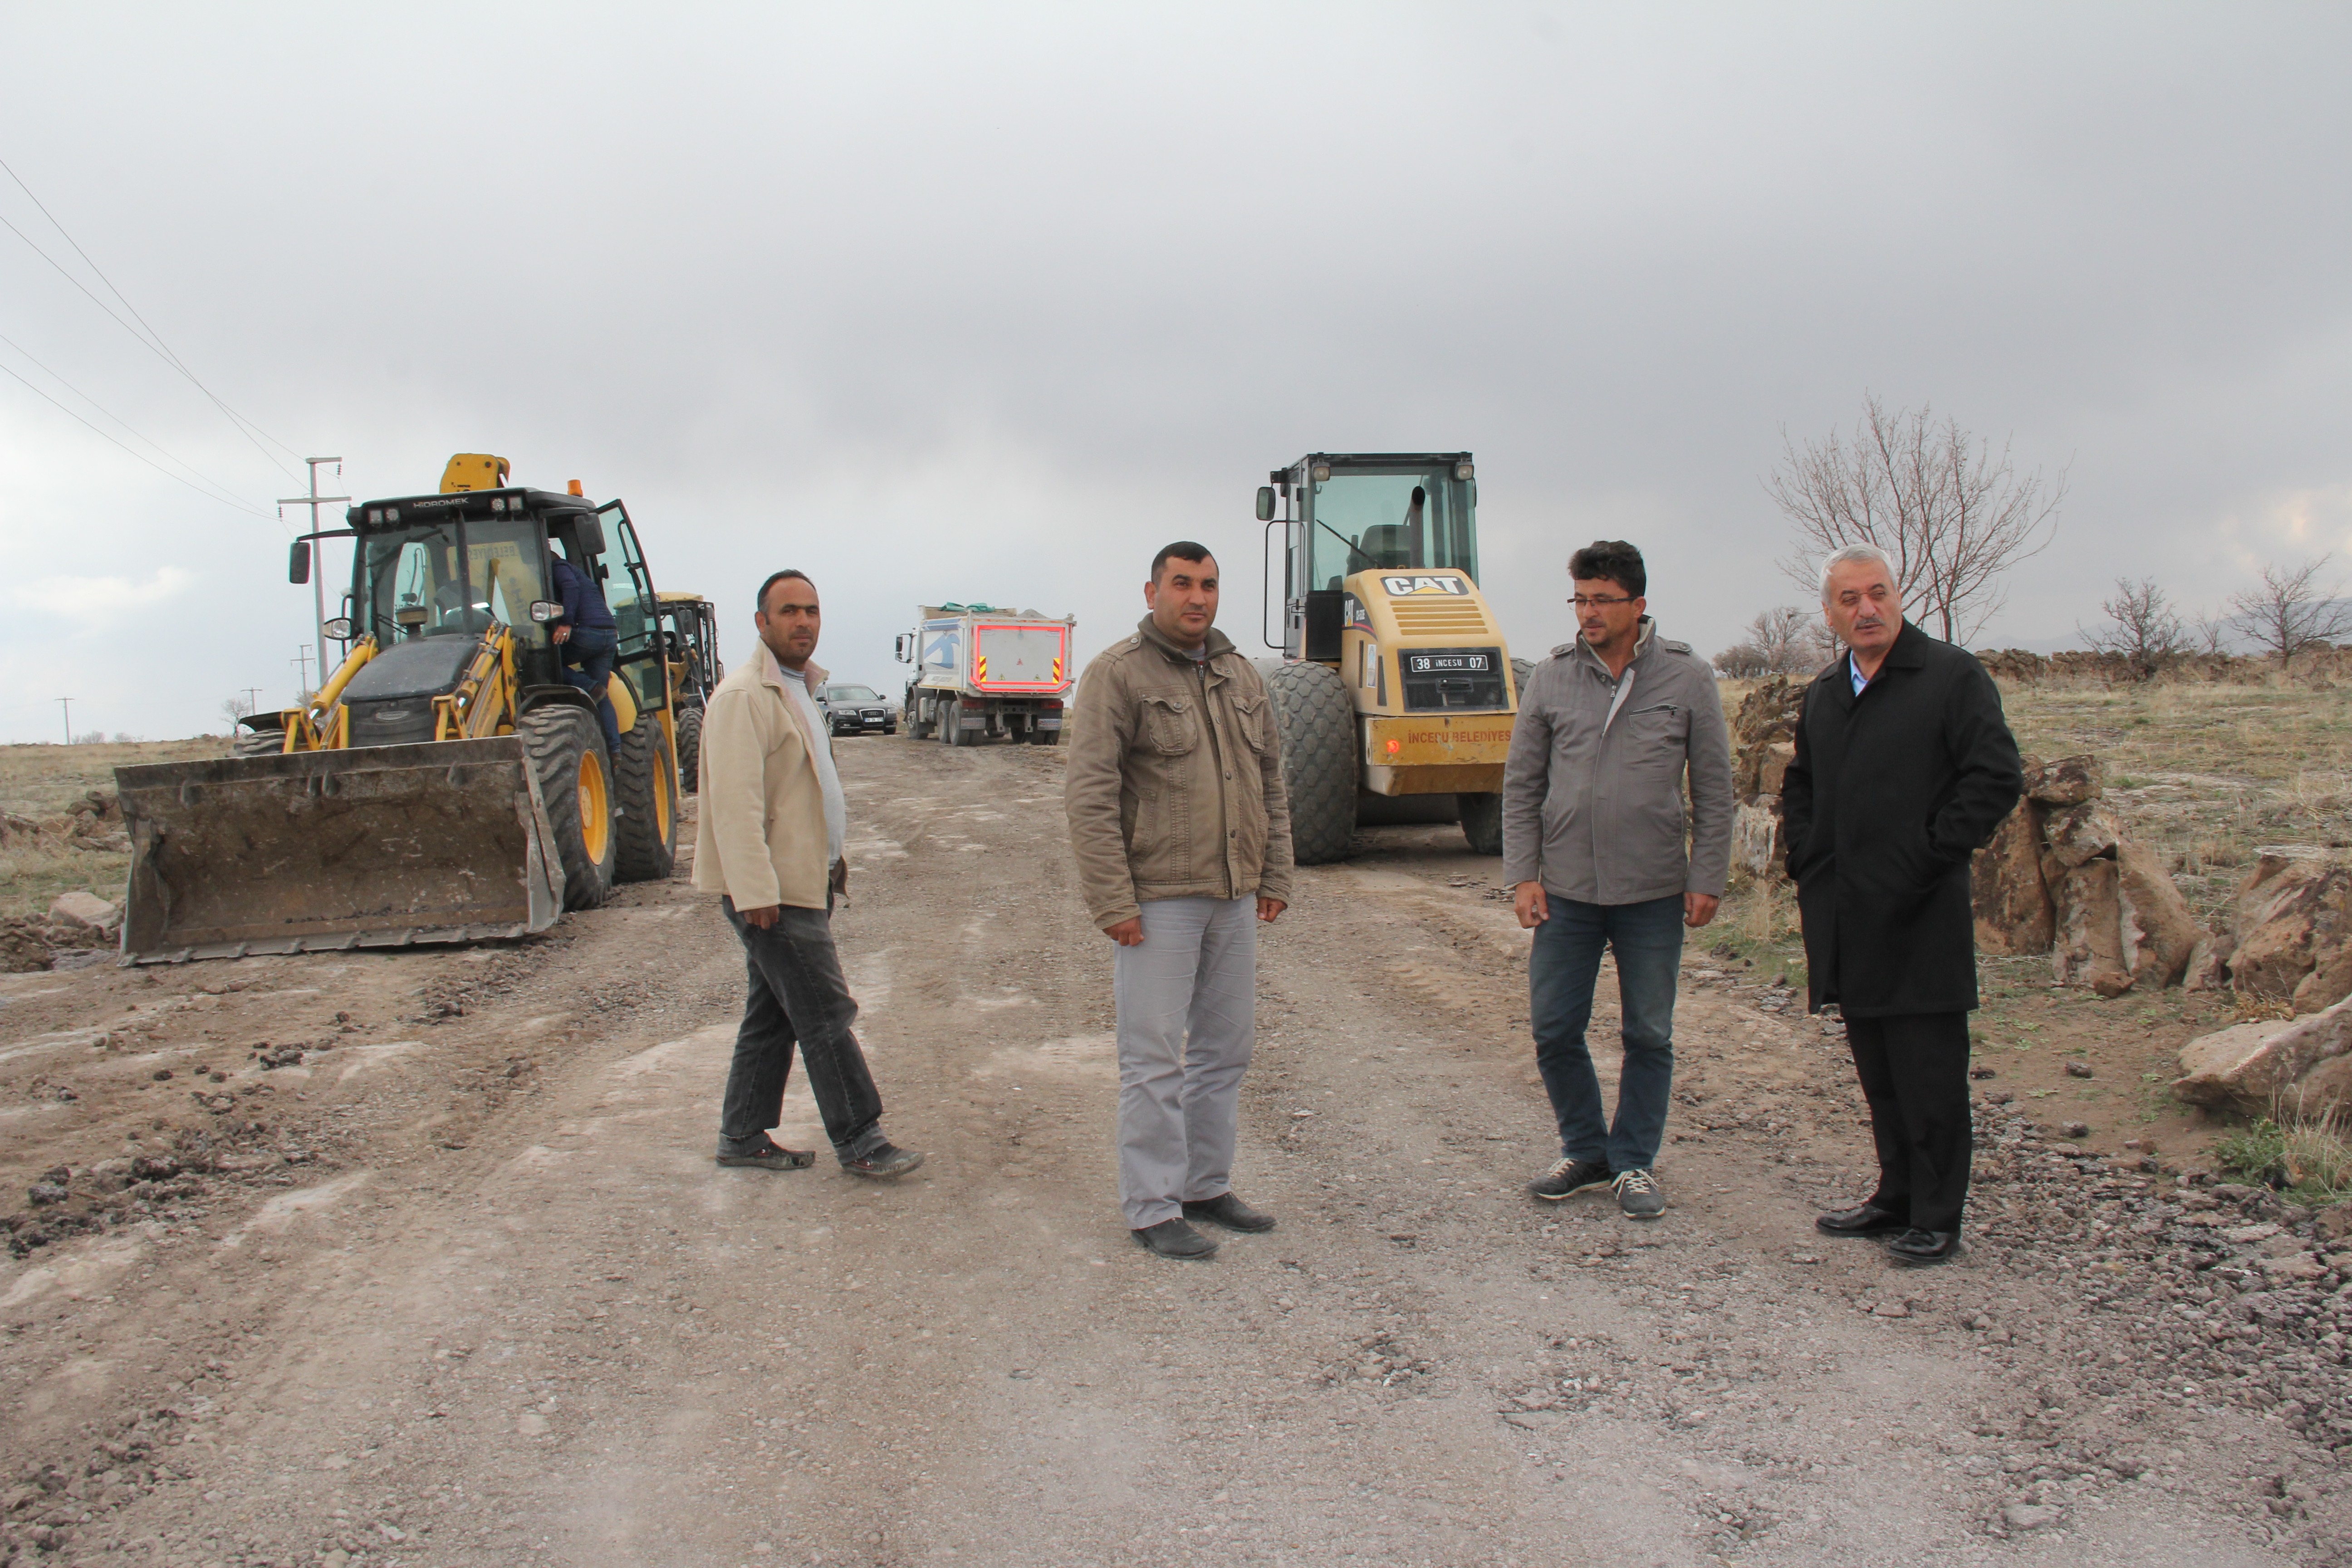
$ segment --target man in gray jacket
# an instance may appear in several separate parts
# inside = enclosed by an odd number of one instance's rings
[[[1734,807],[1727,740],[1713,671],[1686,644],[1659,638],[1646,611],[1644,563],[1630,542],[1601,541],[1574,553],[1569,566],[1580,636],[1536,666],[1521,693],[1504,786],[1504,861],[1521,927],[1535,931],[1530,958],[1531,1021],[1539,1070],[1558,1121],[1562,1157],[1528,1189],[1548,1201],[1610,1184],[1629,1217],[1657,1218],[1666,1204],[1653,1171],[1666,1117],[1672,1077],[1672,1026],[1684,926],[1704,927],[1714,916],[1726,884]],[[1623,1054],[1613,1123],[1607,1121],[1586,1037],[1602,951],[1612,952],[1618,969]]]

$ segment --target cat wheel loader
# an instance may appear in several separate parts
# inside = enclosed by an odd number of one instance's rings
[[[686,794],[698,793],[698,754],[701,728],[708,700],[726,673],[719,654],[716,606],[697,594],[665,591],[659,596],[660,634],[669,671],[677,750],[682,786]]]
[[[505,458],[466,453],[451,459],[437,494],[373,500],[348,510],[345,528],[306,534],[293,543],[289,579],[307,584],[319,539],[353,539],[353,575],[340,616],[324,631],[347,649],[331,676],[299,706],[244,719],[229,759],[119,768],[116,776],[133,854],[121,943],[125,963],[477,941],[547,930],[565,910],[599,906],[617,881],[667,877],[676,859],[679,790],[671,672],[657,634],[654,584],[624,504],[587,500],[575,479],[566,494],[508,485]],[[619,656],[607,689],[623,742],[611,755],[591,699],[565,680],[550,624],[562,616],[551,569],[555,552],[597,580],[617,624]]]
[[[1509,658],[1507,643],[1477,586],[1475,465],[1469,452],[1433,454],[1312,454],[1272,474],[1256,497],[1258,520],[1283,533],[1283,661],[1262,663],[1276,709],[1296,858],[1303,865],[1344,858],[1359,822],[1458,821],[1473,852],[1500,854],[1502,782],[1520,689],[1532,664]]]

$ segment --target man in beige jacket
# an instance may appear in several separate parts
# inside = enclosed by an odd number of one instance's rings
[[[1119,1066],[1120,1197],[1138,1242],[1161,1257],[1205,1260],[1218,1248],[1188,1222],[1196,1219],[1242,1232],[1270,1231],[1276,1223],[1231,1191],[1240,1083],[1254,1047],[1255,923],[1276,920],[1289,900],[1293,854],[1274,713],[1261,674],[1213,625],[1218,600],[1217,563],[1203,546],[1184,541],[1160,551],[1144,593],[1150,612],[1134,633],[1092,660],[1078,689],[1065,801],[1084,896],[1095,924],[1117,943],[1114,977]]]
[[[722,1104],[718,1163],[786,1170],[810,1166],[815,1156],[772,1142],[796,1043],[829,1139],[844,1169],[864,1177],[893,1177],[913,1171],[925,1156],[892,1146],[880,1127],[881,1102],[851,1026],[857,1008],[844,982],[830,928],[832,898],[847,888],[843,849],[845,811],[827,731],[814,700],[827,673],[812,662],[822,619],[814,584],[796,570],[773,574],[761,588],[755,622],[762,648],[727,677],[709,699],[702,729],[695,882],[698,889],[721,895],[722,909],[747,950],[750,990]]]

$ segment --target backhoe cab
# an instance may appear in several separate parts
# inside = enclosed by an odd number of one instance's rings
[[[1266,670],[1278,711],[1297,859],[1308,864],[1344,858],[1359,822],[1458,820],[1474,852],[1496,855],[1501,847],[1500,789],[1526,661],[1514,661],[1477,586],[1475,465],[1469,452],[1424,454],[1313,454],[1279,471],[1258,491],[1258,519],[1283,532],[1283,662]]]

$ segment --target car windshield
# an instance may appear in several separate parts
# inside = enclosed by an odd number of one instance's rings
[[[1310,587],[1338,589],[1346,576],[1367,570],[1454,568],[1477,576],[1470,483],[1455,479],[1450,467],[1390,472],[1336,469],[1329,479],[1313,483],[1307,504]]]
[[[828,689],[829,700],[838,701],[879,701],[878,694],[870,688],[857,685],[833,685]]]

